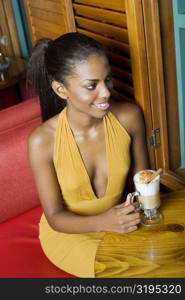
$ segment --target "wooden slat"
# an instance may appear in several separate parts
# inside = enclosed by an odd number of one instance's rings
[[[126,55],[128,58],[130,54],[129,47],[128,45],[111,39],[107,38],[97,34],[95,34],[86,30],[81,29],[77,28],[77,32],[79,32],[86,35],[90,36],[103,44],[110,50],[117,53],[121,53],[122,55]]]
[[[63,20],[63,16],[62,14],[50,12],[42,10],[36,8],[32,8],[31,11],[31,16],[32,16],[39,19],[49,22],[51,22],[51,23],[60,25],[62,20]]]
[[[74,14],[72,4],[72,0],[63,0],[64,2],[64,9],[66,28],[66,32],[76,32],[76,26],[74,18]]]
[[[131,70],[131,62],[129,58],[125,57],[122,55],[118,55],[112,52],[108,51],[107,53],[110,63],[116,65],[120,67],[123,67],[124,69]]]
[[[106,23],[117,25],[121,27],[122,27],[126,28],[127,26],[126,14],[109,10],[98,8],[86,6],[85,5],[73,4],[73,7],[75,15],[79,16],[83,16]]]
[[[134,102],[134,98],[131,96],[127,96],[129,95],[124,94],[124,92],[121,93],[119,92],[115,89],[113,89],[111,93],[111,98],[116,100],[117,102],[117,100],[120,101]]]
[[[77,26],[78,27],[90,30],[91,31],[97,32],[97,33],[105,35],[108,37],[112,38],[117,39],[126,43],[128,43],[128,33],[126,29],[120,28],[116,26],[111,25],[99,22],[85,18],[76,16],[75,18]]]
[[[47,29],[47,31],[53,33],[62,34],[62,30],[66,31],[65,30],[65,25],[64,20],[61,21],[61,25],[53,24],[49,22],[38,19],[39,18],[32,17],[32,26],[35,26],[36,30],[38,30],[43,29],[43,30]]]
[[[115,66],[111,64],[111,69],[113,73],[115,76],[116,77],[120,77],[121,79],[126,81],[127,82],[132,84],[132,74],[130,72],[126,71],[125,70]]]
[[[134,91],[133,87],[128,84],[127,83],[115,78],[113,78],[113,86],[114,86],[116,90],[123,91],[132,96],[134,95]]]
[[[35,34],[35,30],[32,26],[31,21],[31,11],[30,4],[30,0],[24,0],[24,6],[27,18],[28,25],[29,29],[30,36],[31,38],[32,44],[34,44],[36,39]]]
[[[51,12],[61,13],[62,9],[64,8],[63,1],[55,2],[47,0],[29,0],[29,6],[31,9],[34,8],[40,9]]]
[[[112,10],[125,11],[125,0],[94,0],[75,0],[72,2],[76,3],[80,3],[88,5],[90,5],[103,8],[112,9]]]

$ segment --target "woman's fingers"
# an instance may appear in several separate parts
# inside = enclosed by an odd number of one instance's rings
[[[135,206],[132,204],[125,205],[125,203],[121,203],[121,204],[115,206],[106,212],[105,213],[106,218],[105,218],[103,230],[106,231],[114,231],[120,233],[124,233],[131,232],[135,230],[137,230],[137,226],[140,222],[140,215],[139,213],[135,211]],[[129,203],[131,195],[127,195],[127,199],[126,202]]]
[[[115,206],[115,208],[120,208],[130,205],[134,205],[136,210],[138,207],[138,203],[137,201],[133,202],[133,194],[131,193],[129,193],[126,198],[125,202],[122,203]]]
[[[139,224],[141,220],[140,221],[140,216],[136,215],[129,215],[131,216],[121,218],[120,216],[119,219],[119,223],[124,226],[128,228],[128,227]]]
[[[137,230],[139,228],[136,226],[131,226],[133,227],[129,227],[125,233],[127,233]]]
[[[119,208],[124,207],[131,204],[132,196],[132,195],[133,194],[129,193],[126,198],[126,201],[122,203],[115,206],[115,208]]]
[[[140,223],[140,219],[136,219],[133,221],[128,223],[122,224],[121,223],[121,227],[124,233],[130,232],[138,229],[138,226],[136,226]]]
[[[129,193],[126,198],[126,201],[124,203],[125,206],[132,204],[131,202],[132,200],[132,195],[133,194]]]
[[[138,218],[134,220],[127,223],[125,226],[129,228],[130,227],[134,226],[140,223],[140,218]]]
[[[117,209],[118,207],[118,209],[124,207],[125,205],[125,203],[121,203],[121,204],[116,205],[113,207]]]
[[[117,210],[117,214],[120,215],[122,214],[126,215],[130,213],[135,211],[135,209],[134,205],[126,205],[128,206],[121,207],[118,209]]]

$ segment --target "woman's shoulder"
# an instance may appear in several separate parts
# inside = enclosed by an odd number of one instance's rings
[[[138,123],[142,122],[143,120],[143,113],[140,107],[136,104],[132,102],[113,102],[112,100],[111,105],[111,111],[116,117],[123,127],[126,129],[130,136],[134,136]]]
[[[38,152],[44,150],[45,153],[48,152],[52,151],[54,143],[55,134],[57,126],[58,115],[55,116],[44,122],[37,127],[31,131],[28,137],[28,143],[29,149],[32,149]]]

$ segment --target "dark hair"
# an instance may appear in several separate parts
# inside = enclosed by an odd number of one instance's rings
[[[55,40],[47,39],[39,39],[32,50],[32,53],[27,66],[27,81],[40,98],[40,102],[43,122],[61,111],[64,107],[65,103],[53,90],[50,83],[54,80],[62,83],[67,86],[67,82],[66,78],[74,72],[74,67],[76,62],[87,59],[91,54],[95,53],[106,56],[104,47],[100,43],[88,36],[75,32],[68,33],[61,36]]]

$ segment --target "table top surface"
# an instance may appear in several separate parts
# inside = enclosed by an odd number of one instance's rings
[[[7,70],[3,72],[5,77],[4,80],[0,80],[0,90],[8,87],[17,83],[17,82],[25,77],[26,64],[25,60],[19,57],[10,57],[10,64]]]
[[[163,219],[160,225],[146,226],[140,225],[138,230],[124,236],[125,240],[123,247],[123,251],[128,254],[126,256],[129,266],[124,276],[128,278],[132,277],[139,278],[154,278],[185,277],[185,190],[171,193],[168,195],[161,196],[161,205],[159,209],[163,216]]]

